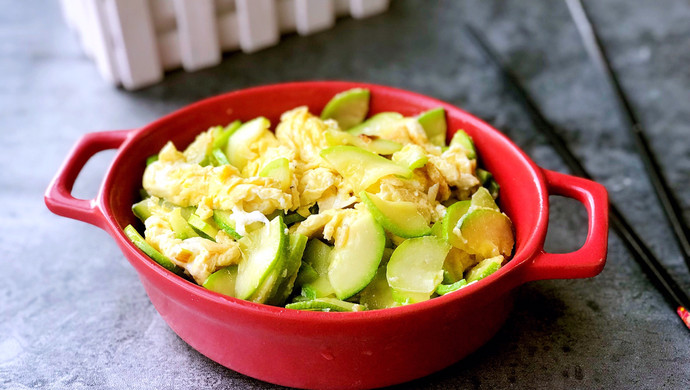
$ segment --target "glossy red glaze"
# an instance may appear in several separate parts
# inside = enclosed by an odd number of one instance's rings
[[[505,321],[513,303],[511,290],[526,282],[540,279],[593,277],[603,269],[607,250],[608,204],[605,187],[591,181],[541,169],[507,138],[487,124],[454,106],[419,94],[382,86],[347,82],[305,82],[273,85],[242,90],[207,99],[179,110],[138,130],[90,133],[79,140],[46,192],[45,202],[54,213],[93,224],[106,230],[114,239],[137,272],[154,306],[173,330],[195,349],[222,365],[255,378],[282,385],[309,388],[363,388],[385,386],[424,376],[460,360],[490,339]],[[131,244],[121,230],[128,224],[140,225],[129,209],[137,199],[146,158],[155,153],[170,139],[181,149],[208,127],[239,119],[245,121],[261,115],[267,116],[274,125],[284,111],[304,104],[317,114],[334,94],[353,87],[363,87],[372,90],[371,112],[396,111],[406,115],[415,115],[427,109],[441,106],[446,109],[449,129],[463,129],[473,137],[483,165],[492,172],[501,186],[500,206],[512,218],[516,235],[516,246],[513,259],[493,275],[455,293],[413,305],[377,311],[350,313],[330,313],[298,311],[252,303],[216,294],[176,276],[156,264]],[[580,250],[566,254],[550,254],[542,250],[548,223],[548,198],[549,194],[575,198],[587,208],[589,227],[586,242]],[[99,150],[119,148],[95,200],[79,200],[71,196],[72,185],[84,164]]]

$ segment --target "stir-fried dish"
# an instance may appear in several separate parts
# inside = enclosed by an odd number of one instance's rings
[[[170,141],[148,161],[143,177],[142,200],[132,206],[135,214],[143,223],[143,236],[131,225],[124,229],[129,238],[143,251],[162,266],[212,291],[245,300],[302,310],[351,311],[380,309],[419,302],[458,290],[493,273],[505,263],[513,251],[514,237],[511,221],[495,203],[500,188],[490,173],[477,167],[478,156],[470,135],[459,129],[447,145],[445,111],[440,107],[409,118],[394,112],[382,112],[367,118],[370,94],[367,89],[353,89],[337,94],[317,117],[302,106],[283,113],[274,130],[266,117],[211,128],[197,136],[182,152]]]

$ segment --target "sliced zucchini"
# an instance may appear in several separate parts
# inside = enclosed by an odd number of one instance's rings
[[[476,171],[476,175],[479,180],[481,185],[485,185],[488,181],[492,179],[493,177],[492,173],[488,171],[481,168],[477,168]]]
[[[442,284],[437,287],[436,292],[439,295],[444,295],[458,290],[463,287],[467,285],[469,283],[464,279],[463,279],[451,284]]]
[[[382,129],[391,125],[404,118],[402,115],[396,112],[383,112],[373,116],[360,124],[349,129],[348,132],[353,135],[358,135],[362,134],[370,136],[376,136],[380,135]]]
[[[135,203],[132,207],[133,212],[143,223],[147,219],[152,215],[152,210],[154,207],[158,207],[158,203],[152,198],[148,197],[139,202]]]
[[[364,305],[368,310],[381,309],[398,306],[398,304],[393,297],[393,291],[389,285],[386,276],[386,266],[380,266],[374,278],[360,293],[360,304]]]
[[[204,220],[199,217],[195,212],[188,217],[188,224],[202,237],[214,241],[218,231],[216,227],[212,225],[211,220]]]
[[[318,279],[319,275],[315,270],[308,262],[302,261],[299,269],[297,277],[295,281],[295,286],[299,286],[300,288],[305,285],[310,283]]]
[[[304,251],[303,259],[306,264],[303,266],[304,272],[300,269],[302,275],[301,279],[312,279],[301,284],[301,294],[306,297],[311,299],[331,296],[335,293],[328,276],[328,270],[330,265],[333,248],[318,239],[313,239],[308,242]],[[315,272],[315,278],[310,271],[310,268]]]
[[[465,271],[474,265],[478,260],[476,256],[472,255],[461,249],[454,247],[452,247],[447,256],[443,265],[444,275],[443,283],[451,284],[463,279]]]
[[[356,192],[359,192],[366,189],[383,177],[389,175],[397,175],[409,179],[412,175],[412,171],[405,167],[399,165],[381,156],[357,147],[341,145],[327,148],[322,150],[319,154],[326,160],[344,177],[352,184]]]
[[[238,265],[230,265],[232,266],[225,267],[211,274],[203,284],[204,287],[212,291],[233,297],[235,296],[235,287],[238,269]]]
[[[504,214],[492,209],[486,208],[478,208],[467,213],[458,223],[461,238],[463,239],[467,252],[477,254],[486,259],[492,257],[500,255],[508,256],[511,254],[514,243],[514,239],[511,220]]]
[[[232,135],[241,125],[241,121],[235,120],[224,128],[220,128],[219,130],[214,133],[213,148],[221,149],[222,151],[226,147],[228,140]]]
[[[304,221],[307,218],[303,216],[296,212],[292,213],[289,213],[284,215],[284,221],[288,227],[298,222]]]
[[[397,152],[392,155],[392,161],[408,168],[412,170],[423,167],[427,164],[428,160],[427,156],[422,148],[416,145],[408,144],[401,150]]]
[[[288,253],[284,275],[280,274],[280,280],[274,293],[265,301],[269,304],[282,306],[293,290],[294,284],[300,268],[301,262],[306,246],[308,240],[306,236],[299,234],[289,234],[288,239]]]
[[[443,235],[443,225],[442,220],[439,220],[432,225],[431,230],[431,235],[433,235],[440,238],[444,238]]]
[[[479,187],[477,191],[472,195],[471,201],[471,205],[473,208],[485,208],[501,212],[495,201],[493,197],[485,187]]]
[[[253,295],[265,279],[278,263],[282,261],[287,254],[287,242],[288,240],[286,232],[287,228],[283,222],[280,215],[268,223],[239,240],[240,248],[242,252],[242,259],[239,264],[236,286],[236,297],[240,299],[248,299]]]
[[[211,155],[215,166],[225,165],[229,165],[230,164],[225,154],[222,149],[218,148],[213,148],[211,152]]]
[[[459,129],[454,135],[449,145],[453,145],[457,144],[461,146],[466,151],[466,155],[468,159],[476,159],[476,150],[472,138],[463,130]]]
[[[425,293],[414,292],[392,289],[392,293],[393,299],[397,305],[406,305],[414,303],[417,303],[429,300],[431,298],[431,294]]]
[[[277,288],[280,282],[280,274],[285,271],[285,262],[284,260],[275,265],[274,269],[268,274],[261,284],[251,296],[247,300],[258,303],[268,303],[268,301]]]
[[[477,265],[467,272],[466,279],[468,283],[480,280],[492,274],[498,270],[501,266],[504,260],[504,257],[499,255],[495,257],[485,259],[478,263]]]
[[[346,242],[339,246],[337,245],[330,255],[331,259],[328,270],[328,278],[338,298],[344,300],[356,294],[369,284],[374,277],[382,258],[386,240],[385,234],[383,229],[368,211],[363,210],[358,213],[358,217],[350,224]]]
[[[226,232],[230,236],[236,240],[243,238],[240,234],[236,232],[235,227],[235,220],[231,216],[232,212],[225,210],[214,210],[213,219],[218,226],[220,228]]]
[[[225,149],[225,153],[230,163],[241,171],[243,169],[251,155],[249,151],[251,145],[269,130],[270,126],[269,120],[263,117],[258,117],[241,125],[229,138]]]
[[[464,248],[464,242],[454,231],[455,228],[458,222],[467,212],[471,206],[471,200],[465,200],[463,201],[459,201],[448,207],[442,221],[441,236],[444,239],[454,247],[459,248]]]
[[[361,123],[366,116],[369,109],[370,91],[366,89],[358,88],[355,88],[336,94],[325,106],[321,113],[321,119],[332,119],[336,120],[341,130],[346,130]]]
[[[428,139],[431,143],[437,146],[446,146],[446,140],[447,126],[444,108],[440,107],[429,110],[421,114],[417,118],[418,122],[421,124],[425,131]]]
[[[380,155],[390,155],[402,149],[403,146],[399,143],[390,140],[379,138],[370,138],[369,136],[363,135],[356,136],[344,131],[330,130],[325,132],[325,137],[327,142],[330,146],[345,145],[352,145]]]
[[[259,173],[259,176],[264,177],[268,177],[272,178],[276,180],[280,183],[280,187],[283,191],[287,191],[289,189],[291,181],[291,173],[289,163],[289,159],[282,157],[271,161],[263,167]]]
[[[431,229],[426,219],[419,212],[416,205],[411,202],[393,202],[382,199],[376,195],[363,191],[359,194],[363,203],[365,204],[376,220],[383,228],[397,236],[405,238],[418,237],[430,234]]]
[[[480,181],[481,185],[486,188],[494,199],[498,198],[500,186],[493,177],[492,173],[486,170],[477,167],[476,172],[477,176]]]
[[[387,266],[387,279],[390,286],[397,292],[411,296],[417,294],[424,296],[428,299],[443,279],[443,264],[451,246],[443,240],[433,236],[420,237],[408,239],[395,249]]]
[[[175,264],[167,257],[161,253],[148,243],[145,240],[133,226],[128,225],[124,228],[124,232],[129,239],[141,250],[147,255],[164,268],[176,274],[180,275],[183,273],[183,269]]]
[[[499,195],[500,191],[500,186],[492,177],[487,183],[484,187],[486,188],[494,199],[497,199]]]
[[[168,220],[175,234],[178,239],[184,240],[191,237],[197,237],[199,236],[196,232],[190,225],[183,215],[183,209],[179,207],[175,207],[168,215]]]
[[[310,300],[296,302],[288,304],[285,307],[289,309],[300,310],[318,311],[331,312],[331,311],[338,312],[357,312],[367,310],[364,306],[354,303],[340,300],[333,298],[319,298]]]

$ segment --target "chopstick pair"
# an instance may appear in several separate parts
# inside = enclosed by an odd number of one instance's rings
[[[590,57],[596,64],[606,79],[613,92],[623,120],[633,137],[636,147],[641,158],[659,201],[671,226],[684,258],[686,264],[690,270],[690,229],[683,218],[682,209],[679,204],[663,175],[659,164],[644,133],[642,124],[626,96],[593,25],[590,20],[588,13],[581,0],[565,0]]]
[[[680,287],[629,224],[614,204],[610,204],[610,221],[614,229],[648,277],[672,306],[683,323],[690,329],[690,314],[686,308],[690,308],[690,299]],[[558,133],[554,125],[548,121],[517,77],[504,63],[499,56],[480,35],[471,26],[465,26],[469,34],[488,60],[500,70],[503,78],[514,95],[527,111],[531,118],[537,130],[545,136],[573,173],[584,178],[592,179],[592,177],[568,147],[566,143]]]

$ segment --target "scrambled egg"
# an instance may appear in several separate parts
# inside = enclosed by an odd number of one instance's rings
[[[158,215],[154,215],[146,219],[145,224],[146,228],[145,235],[146,241],[168,257],[177,265],[182,267],[201,285],[215,270],[237,263],[242,259],[238,243],[231,238],[222,230],[214,237],[215,242],[201,237],[193,237],[182,240],[177,238],[169,222],[164,218]]]
[[[297,212],[307,219],[291,226],[291,230],[312,237],[319,237],[337,244],[347,239],[349,225],[364,208],[352,187],[319,153],[330,146],[325,136],[326,130],[339,130],[336,121],[324,121],[310,113],[306,107],[298,107],[283,114],[274,132],[266,131],[241,151],[246,163],[241,169],[229,164],[215,166],[208,161],[216,132],[213,128],[201,135],[182,153],[170,142],[160,151],[158,160],[147,166],[143,178],[143,187],[149,194],[181,207],[196,207],[196,214],[202,219],[212,218],[214,209],[232,211],[238,231],[245,232],[245,223],[269,221],[258,216],[282,212]],[[425,165],[414,170],[412,178],[406,179],[390,175],[383,177],[366,190],[386,200],[413,202],[429,223],[437,222],[446,212],[444,204],[453,199],[465,199],[480,184],[475,174],[476,160],[467,158],[467,151],[457,144],[444,149],[430,144],[421,125],[413,118],[404,118],[381,130],[377,137],[397,142],[408,148],[416,148],[428,159]],[[201,285],[218,268],[239,263],[242,257],[238,243],[221,229],[212,240],[196,237],[181,239],[176,235],[164,211],[159,210],[146,220],[145,240],[180,266]],[[279,157],[289,160],[289,186],[285,187],[278,179],[261,176],[262,169]],[[316,204],[320,212],[311,215],[310,211]]]

